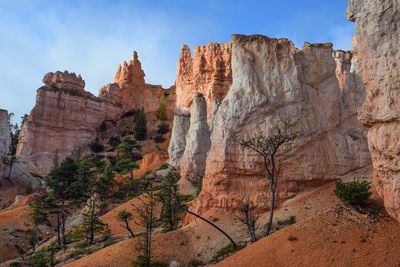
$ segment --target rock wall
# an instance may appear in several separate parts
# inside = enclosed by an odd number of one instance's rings
[[[198,184],[204,176],[206,157],[211,145],[210,136],[210,130],[207,121],[207,104],[203,94],[197,93],[193,100],[191,108],[190,126],[186,135],[185,150],[180,162],[181,178],[180,184],[183,184],[187,180],[194,184]]]
[[[10,137],[8,119],[8,113],[6,110],[0,109],[0,175],[4,172],[5,168],[5,167],[2,160],[2,156],[8,151],[10,143],[11,142]]]
[[[122,111],[122,105],[115,102],[111,96],[104,95],[101,97],[96,97],[82,88],[75,87],[69,88],[68,85],[73,84],[82,84],[81,79],[74,74],[65,72],[55,76],[51,73],[45,75],[43,82],[46,84],[37,90],[36,103],[27,120],[22,129],[17,154],[22,164],[31,172],[35,172],[41,174],[47,173],[51,165],[53,157],[56,152],[61,156],[68,154],[75,150],[80,146],[85,145],[92,141],[97,135],[97,129],[104,120],[112,120],[118,117]],[[49,77],[52,77],[51,82],[47,82]],[[67,84],[63,81],[69,81]]]
[[[294,130],[303,133],[292,145],[282,148],[278,156],[278,161],[282,163],[278,199],[283,200],[306,188],[322,184],[341,177],[349,172],[369,166],[371,162],[366,139],[366,130],[357,120],[357,109],[364,100],[364,86],[353,71],[357,68],[350,63],[352,56],[351,52],[334,51],[331,44],[305,44],[302,50],[297,49],[292,42],[286,39],[274,39],[256,35],[252,36],[233,35],[229,46],[232,50],[231,62],[232,74],[232,85],[217,109],[214,109],[211,121],[211,148],[208,152],[201,193],[190,206],[192,210],[202,213],[212,207],[219,207],[227,209],[237,209],[246,197],[261,209],[265,209],[269,194],[266,180],[259,177],[264,177],[263,161],[258,155],[237,145],[237,140],[251,137],[257,134],[269,134],[285,121],[295,122]],[[179,94],[177,83],[177,99],[182,98]]]
[[[192,58],[190,48],[184,44],[182,47],[177,71],[176,88],[176,92],[177,96],[176,103],[177,108],[188,111],[193,101],[193,96],[197,93],[203,94],[207,104],[207,114],[211,115],[212,107],[215,100],[222,101],[228,91],[232,81],[231,60],[231,44],[211,43],[206,46],[198,46],[194,48],[194,53]]]
[[[356,23],[356,31],[355,46],[360,62],[360,72],[366,87],[366,99],[360,110],[359,119],[368,129],[368,142],[373,164],[373,187],[383,199],[385,207],[389,214],[400,221],[400,161],[399,157],[400,151],[400,104],[400,51],[399,47],[400,41],[400,2],[396,0],[375,1],[371,0],[350,0],[347,12],[348,18]]]
[[[186,136],[189,129],[190,123],[190,112],[183,112],[181,111],[174,114],[173,126],[172,129],[171,138],[168,149],[169,158],[169,162],[172,166],[177,167],[180,165],[180,161],[184,153],[186,145]]]

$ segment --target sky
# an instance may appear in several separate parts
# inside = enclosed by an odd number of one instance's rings
[[[181,44],[187,44],[192,48],[197,45],[213,42],[229,42],[230,36],[235,33],[246,34],[260,34],[272,37],[285,37],[293,41],[298,48],[305,42],[332,42],[335,49],[351,50],[351,39],[355,26],[344,17],[347,1],[343,0],[318,1],[312,0],[176,0],[84,0],[0,0],[0,108],[15,113],[15,120],[32,109],[35,103],[36,90],[42,85],[42,77],[49,71],[66,70],[82,75],[86,83],[86,90],[96,95],[103,85],[112,82],[118,64],[131,59],[132,51],[137,51],[145,73],[147,83],[160,84],[167,88],[174,83]]]

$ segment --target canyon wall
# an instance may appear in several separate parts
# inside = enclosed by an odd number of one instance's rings
[[[36,103],[21,131],[20,141],[17,153],[21,163],[26,166],[29,171],[44,174],[48,172],[54,156],[56,152],[62,157],[72,152],[82,145],[86,145],[96,137],[98,128],[103,121],[116,119],[122,112],[122,105],[115,102],[112,96],[104,94],[100,97],[96,97],[90,93],[84,90],[84,82],[80,76],[78,77],[73,73],[66,72],[49,73],[44,76],[43,81],[45,85],[37,90]]]
[[[400,221],[400,134],[400,45],[400,2],[396,0],[375,1],[371,0],[350,0],[347,15],[350,20],[356,23],[355,47],[360,63],[360,72],[366,87],[366,99],[360,110],[359,117],[362,124],[369,128],[368,133],[368,142],[373,164],[373,187],[383,199],[385,207],[389,214]]]
[[[220,207],[226,209],[237,209],[247,199],[260,209],[266,209],[265,204],[269,197],[268,183],[264,178],[263,159],[251,151],[241,148],[236,141],[260,134],[268,135],[288,121],[295,124],[292,130],[301,133],[294,143],[281,149],[278,155],[278,162],[282,162],[278,199],[283,200],[306,188],[323,184],[370,165],[371,161],[366,140],[366,129],[357,121],[357,110],[364,100],[364,85],[354,71],[357,67],[357,57],[352,58],[352,52],[334,51],[331,44],[305,44],[301,50],[297,49],[292,42],[286,39],[273,39],[258,35],[252,36],[233,35],[230,43],[231,57],[232,82],[225,97],[208,112],[211,132],[211,147],[207,154],[201,193],[190,206],[192,210],[202,213],[212,207]],[[194,99],[191,90],[187,92],[178,91],[179,86],[177,82],[177,100],[182,98],[181,94],[187,94],[183,99]],[[180,164],[183,178],[190,179],[182,167],[195,158],[189,159],[182,157]],[[186,144],[185,150],[191,148]],[[199,140],[193,142],[199,144]]]
[[[9,130],[8,116],[8,112],[6,110],[0,109],[0,176],[5,170],[5,165],[4,165],[2,160],[2,156],[8,151],[11,140]]]

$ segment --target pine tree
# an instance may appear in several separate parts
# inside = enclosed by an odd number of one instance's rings
[[[133,220],[133,214],[125,210],[123,210],[118,213],[117,218],[118,221],[124,222],[124,225],[120,225],[123,227],[130,233],[131,237],[134,237],[134,234],[129,225],[129,221]]]
[[[161,184],[159,192],[157,193],[157,197],[162,204],[162,208],[160,218],[165,230],[170,231],[177,229],[179,221],[179,212],[181,208],[178,202],[181,197],[179,193],[178,184],[180,178],[179,173],[172,169],[167,175]]]
[[[146,139],[147,129],[147,122],[145,112],[143,107],[137,111],[135,115],[135,138],[138,140],[142,140]]]
[[[166,121],[168,119],[166,103],[166,100],[164,96],[161,96],[159,103],[159,107],[157,111],[156,112],[157,118],[161,121]]]
[[[95,198],[93,197],[88,200],[88,210],[84,215],[84,217],[82,225],[80,226],[80,230],[83,235],[86,239],[89,244],[93,244],[95,236],[96,233],[100,233],[104,234],[106,233],[108,229],[108,225],[102,221],[99,217],[97,210],[99,206],[96,202]]]

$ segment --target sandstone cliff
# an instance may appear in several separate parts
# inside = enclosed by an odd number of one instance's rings
[[[171,91],[163,89],[161,85],[153,85],[145,83],[145,74],[141,67],[141,63],[138,58],[136,50],[133,54],[133,58],[129,62],[125,62],[119,66],[115,75],[114,81],[121,89],[121,96],[122,102],[127,110],[132,109],[139,109],[143,107],[147,113],[154,112],[158,109],[160,97],[166,94],[169,95],[174,93],[173,88]]]
[[[188,46],[182,46],[180,57],[178,64],[176,84],[176,95],[177,93],[176,105],[178,109],[189,110],[195,94],[200,93],[204,95],[207,105],[207,114],[211,114],[212,107],[215,100],[222,101],[226,94],[232,81],[231,60],[231,44],[210,43],[208,46],[199,46],[195,47],[193,57],[191,56],[191,52]]]
[[[96,132],[100,124],[106,120],[112,120],[119,116],[122,110],[121,105],[116,103],[105,95],[99,98],[84,90],[84,83],[82,79],[74,74],[57,72],[55,74],[51,73],[45,75],[43,82],[46,84],[37,90],[36,103],[21,131],[20,141],[17,153],[21,163],[25,165],[29,171],[43,174],[48,171],[55,153],[57,152],[61,157],[77,149],[79,146],[86,145],[96,137]]]
[[[366,99],[360,110],[359,119],[368,129],[368,143],[371,154],[374,169],[373,178],[373,184],[374,188],[384,200],[385,207],[390,215],[400,221],[400,161],[399,157],[400,151],[400,139],[399,135],[400,125],[400,52],[399,48],[400,40],[400,2],[396,0],[375,1],[371,0],[350,0],[347,12],[348,18],[356,23],[356,29],[355,48],[360,60],[362,78],[366,87]]]
[[[5,168],[5,167],[2,160],[2,156],[8,151],[11,140],[10,139],[9,129],[8,118],[8,112],[5,110],[0,109],[0,175],[2,174]]]
[[[221,103],[208,115],[211,126],[211,148],[208,152],[201,193],[193,203],[191,208],[200,213],[212,207],[221,207],[227,209],[236,209],[246,197],[260,208],[265,208],[266,201],[269,197],[266,179],[259,179],[264,176],[263,164],[259,156],[238,146],[236,141],[260,133],[268,134],[285,121],[296,122],[295,129],[303,134],[289,147],[282,149],[278,160],[282,162],[282,172],[280,178],[279,199],[286,199],[302,189],[336,179],[352,171],[370,165],[370,159],[366,139],[366,129],[357,122],[357,110],[364,99],[364,86],[353,72],[356,67],[351,64],[352,56],[350,52],[334,51],[331,44],[305,44],[302,50],[296,49],[292,42],[286,39],[273,39],[262,36],[251,36],[233,35],[230,44],[225,46],[231,49],[230,63],[232,71],[232,83]],[[192,90],[180,91],[177,81],[177,105],[183,102],[178,99],[186,99],[187,104],[193,100]],[[188,178],[187,172],[183,171],[183,178]],[[178,71],[178,81],[182,72]],[[182,157],[181,166],[185,163]],[[189,149],[187,143],[185,149]]]

